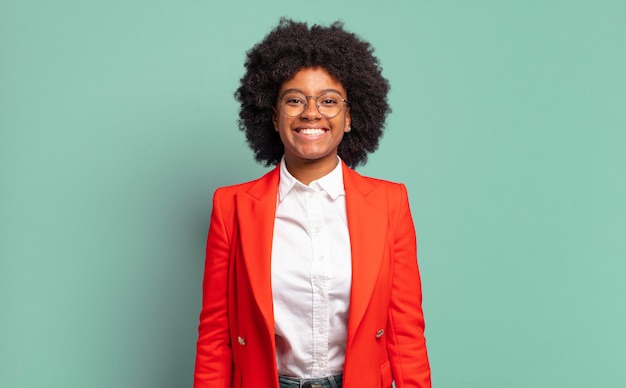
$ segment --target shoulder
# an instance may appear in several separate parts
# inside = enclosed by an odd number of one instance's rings
[[[361,175],[353,170],[349,169],[344,172],[344,181],[346,192],[346,198],[350,197],[352,202],[357,198],[362,198],[366,202],[361,202],[361,206],[382,207],[386,208],[389,213],[391,219],[399,219],[401,214],[410,214],[410,210],[408,194],[406,187],[403,183],[394,182],[387,180],[365,176]]]
[[[402,187],[405,186],[404,183],[387,180],[380,178],[360,175],[361,178],[369,182],[374,185],[378,185],[391,189],[397,189]]]
[[[234,195],[239,192],[245,191],[257,181],[262,178],[257,178],[257,179],[245,182],[238,183],[236,184],[219,187],[215,190],[215,195],[225,196]]]

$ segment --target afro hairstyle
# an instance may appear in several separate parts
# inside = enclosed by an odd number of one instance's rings
[[[338,148],[338,154],[347,165],[353,168],[367,162],[367,155],[377,149],[383,132],[386,117],[391,111],[387,99],[390,84],[382,75],[382,69],[371,45],[354,34],[345,30],[342,22],[336,22],[327,27],[314,25],[309,28],[306,23],[298,22],[282,17],[279,23],[267,36],[248,51],[245,63],[245,72],[235,93],[235,98],[240,104],[238,126],[245,134],[248,145],[254,152],[255,159],[266,166],[277,165],[284,153],[284,147],[273,125],[273,109],[277,103],[279,89],[284,82],[290,79],[302,68],[315,67],[323,68],[340,82],[347,92],[351,117],[351,131],[345,134]]]

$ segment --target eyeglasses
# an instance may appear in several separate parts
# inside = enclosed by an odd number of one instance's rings
[[[341,111],[344,105],[349,102],[336,92],[327,92],[319,96],[306,96],[300,93],[294,92],[287,92],[278,100],[282,111],[285,115],[292,117],[297,117],[302,115],[308,105],[308,99],[316,99],[316,107],[321,115],[327,118],[332,118],[338,115]]]

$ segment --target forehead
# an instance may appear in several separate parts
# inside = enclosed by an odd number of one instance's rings
[[[300,69],[294,76],[286,81],[281,85],[280,92],[283,92],[289,90],[299,91],[305,94],[315,95],[326,91],[333,90],[345,95],[345,89],[341,83],[327,71],[321,67],[308,67]]]

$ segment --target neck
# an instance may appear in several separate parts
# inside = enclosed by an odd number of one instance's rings
[[[318,179],[326,175],[335,169],[338,163],[337,157],[324,161],[311,161],[307,160],[301,161],[288,160],[285,158],[286,167],[290,174],[303,184],[308,185],[313,181]]]

